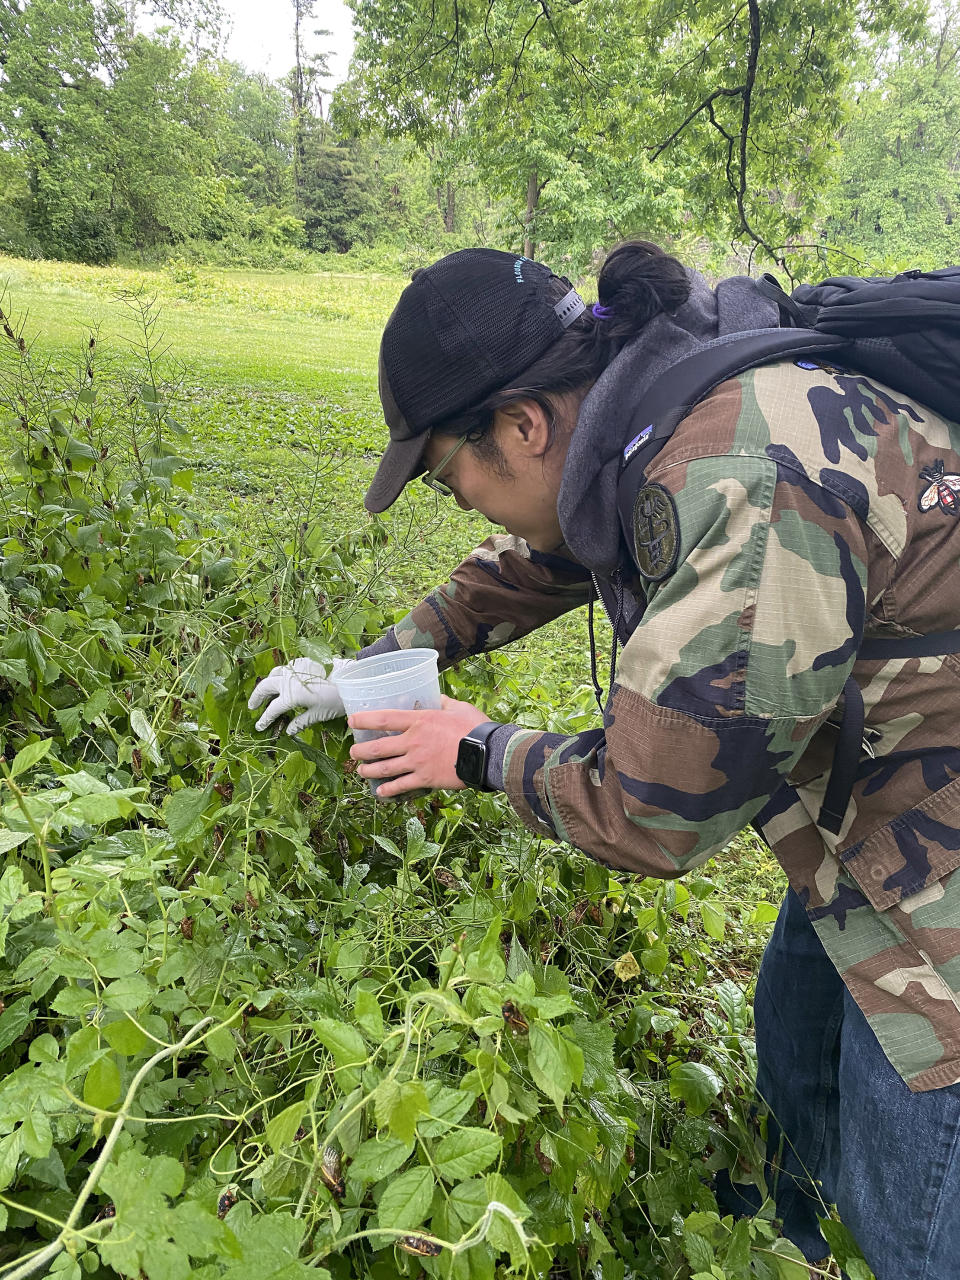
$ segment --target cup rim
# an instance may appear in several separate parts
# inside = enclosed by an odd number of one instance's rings
[[[372,655],[366,658],[356,660],[350,667],[343,668],[332,678],[334,684],[353,684],[373,680],[408,679],[422,668],[436,666],[439,656],[436,650],[424,648],[413,648]],[[365,664],[401,656],[410,656],[423,655],[419,661],[413,662],[391,671],[385,671],[380,676],[370,674]]]

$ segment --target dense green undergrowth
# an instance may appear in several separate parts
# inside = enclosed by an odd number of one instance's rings
[[[446,1276],[469,1280],[498,1276],[805,1280],[808,1273],[767,1212],[739,1223],[719,1217],[709,1181],[719,1167],[762,1182],[752,1100],[753,1049],[746,987],[772,906],[736,906],[707,873],[666,884],[617,876],[569,850],[525,836],[497,797],[432,795],[403,805],[377,805],[350,771],[342,724],[293,739],[254,734],[245,702],[256,679],[285,656],[350,651],[397,612],[370,577],[386,538],[382,524],[341,531],[322,515],[328,460],[316,458],[294,516],[255,544],[241,541],[242,526],[195,495],[186,439],[161,378],[153,308],[134,299],[141,340],[126,360],[106,366],[92,338],[77,370],[47,368],[6,324],[0,389],[9,453],[0,504],[0,791],[0,1276],[248,1278]],[[447,675],[448,690],[517,717],[517,672],[496,656]],[[567,722],[589,714],[588,695],[565,689]]]

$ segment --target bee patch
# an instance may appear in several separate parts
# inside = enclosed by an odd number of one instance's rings
[[[661,483],[647,483],[638,493],[633,507],[633,529],[636,564],[644,578],[654,582],[661,581],[672,573],[676,565],[680,547],[679,522],[674,497]]]
[[[926,483],[927,487],[921,494],[918,500],[919,511],[925,512],[937,507],[944,512],[955,517],[960,516],[960,474],[945,473],[943,460],[937,460],[932,466],[924,467],[920,473],[920,479]]]

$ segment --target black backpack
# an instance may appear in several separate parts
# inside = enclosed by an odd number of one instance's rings
[[[671,366],[651,384],[634,414],[618,477],[618,508],[625,539],[635,562],[633,506],[649,465],[687,413],[717,385],[756,366],[791,359],[824,359],[841,364],[917,400],[950,421],[960,421],[960,266],[932,272],[909,271],[892,278],[836,277],[786,293],[772,275],[758,281],[759,289],[780,307],[781,327],[728,335],[710,342]],[[833,764],[817,825],[839,834],[856,777],[862,746],[872,755],[872,749],[864,740],[864,711],[861,691],[852,676],[844,684],[842,714]],[[861,640],[857,655],[866,661],[931,656],[960,652],[960,630],[910,638]]]

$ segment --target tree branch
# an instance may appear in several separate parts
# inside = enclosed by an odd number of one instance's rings
[[[742,96],[746,87],[742,85],[735,88],[722,88],[715,90],[695,108],[673,132],[659,144],[651,144],[647,147],[647,151],[652,151],[650,158],[651,162],[655,161],[684,131],[691,122],[702,112],[706,110],[712,115],[711,107],[714,101],[722,97],[733,97]]]
[[[761,43],[761,28],[759,8],[759,0],[748,0],[750,23],[750,39],[746,77],[742,98],[743,103],[739,141],[739,180],[735,191],[738,213],[742,229],[754,242],[756,247],[762,247],[779,266],[786,269],[786,265],[782,257],[778,257],[774,248],[754,230],[748,218],[745,205],[748,167],[747,153],[753,89],[756,79]]]

